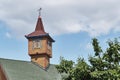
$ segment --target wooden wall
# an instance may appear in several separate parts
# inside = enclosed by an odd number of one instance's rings
[[[42,67],[45,68],[49,65],[50,61],[49,62],[49,57],[46,55],[33,55],[35,56],[31,56],[31,61],[36,63]]]
[[[30,39],[28,42],[28,51],[29,55],[30,55],[37,54],[35,53],[41,54],[45,53],[50,55],[52,58],[52,47],[48,49],[48,47],[47,43],[48,39],[47,38],[43,38],[41,41],[41,46],[43,47],[39,48],[33,49],[33,40]]]
[[[5,77],[4,71],[1,66],[0,64],[0,80],[7,80],[6,75]]]

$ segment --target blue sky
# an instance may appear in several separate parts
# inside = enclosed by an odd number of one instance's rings
[[[104,50],[107,47],[106,42],[108,39],[112,39],[120,37],[120,1],[116,0],[83,0],[62,0],[58,1],[54,0],[35,0],[37,1],[31,0],[24,0],[20,1],[16,0],[10,0],[6,1],[4,0],[0,0],[0,58],[5,58],[21,60],[25,60],[30,61],[30,58],[27,53],[27,39],[23,36],[33,31],[36,25],[38,15],[37,8],[38,10],[41,6],[42,8],[42,18],[45,29],[45,31],[49,33],[53,38],[57,42],[53,43],[53,58],[51,59],[51,63],[57,64],[59,61],[59,57],[62,56],[66,58],[67,59],[77,61],[75,60],[79,57],[83,57],[87,62],[87,59],[89,55],[93,55],[93,51],[91,43],[91,39],[96,36],[99,40],[100,44]]]

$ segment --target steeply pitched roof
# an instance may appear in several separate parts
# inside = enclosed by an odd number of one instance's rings
[[[36,26],[35,31],[27,35],[25,35],[26,38],[30,38],[39,37],[45,37],[49,38],[52,42],[55,42],[50,36],[49,34],[45,32],[44,28],[41,17],[39,15],[38,20]]]
[[[45,35],[47,34],[44,29],[41,17],[38,17],[38,20],[36,26],[35,31],[27,35],[27,37],[32,37],[36,36]]]
[[[42,21],[41,17],[39,15],[38,19],[35,31],[40,31],[45,32]]]
[[[24,61],[13,60],[5,59],[1,59],[0,57],[0,64],[4,70],[6,75],[8,79],[9,80],[61,80],[61,76],[60,75],[57,71],[57,70],[54,65],[50,64],[50,65],[47,70],[42,69],[41,67],[37,65],[32,62]]]

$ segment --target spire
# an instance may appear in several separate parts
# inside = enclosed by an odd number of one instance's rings
[[[25,36],[28,37],[32,37],[44,35],[48,35],[47,34],[44,29],[44,28],[41,17],[39,15],[38,20],[36,26],[35,31]]]
[[[37,37],[41,37],[45,36],[49,38],[51,41],[52,42],[54,42],[54,40],[50,37],[48,33],[45,32],[44,27],[42,22],[41,13],[42,8],[41,8],[37,11],[39,11],[39,14],[36,26],[35,31],[34,31],[31,33],[27,35],[24,36],[27,38],[27,39]]]
[[[38,19],[36,26],[35,31],[40,31],[45,32],[44,29],[41,17],[41,12],[42,8],[38,9],[39,14]]]
[[[41,17],[39,15],[38,20],[36,26],[35,31],[38,31],[45,32],[42,21]]]

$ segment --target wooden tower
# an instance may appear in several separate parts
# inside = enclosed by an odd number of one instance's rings
[[[45,32],[41,17],[39,15],[38,20],[36,26],[35,31],[25,36],[28,40],[28,53],[31,58],[31,61],[36,63],[41,66],[41,67],[46,68],[49,66],[50,62],[50,58],[52,58],[52,42],[55,42],[50,36],[49,34]]]

